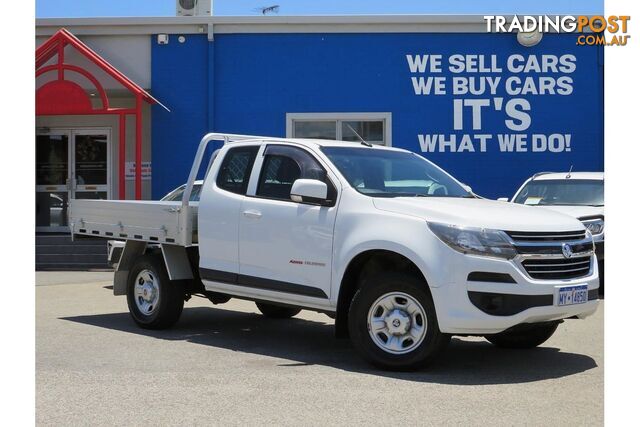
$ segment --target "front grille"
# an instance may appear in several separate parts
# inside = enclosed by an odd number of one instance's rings
[[[520,263],[530,277],[534,279],[551,280],[572,279],[587,276],[591,271],[591,257],[593,253],[593,241],[584,229],[582,230],[558,232],[505,231],[520,256]],[[567,245],[570,250],[571,254],[566,253]],[[564,255],[571,255],[567,259]]]
[[[515,242],[554,242],[563,241],[580,240],[586,237],[586,230],[577,230],[579,231],[555,232],[533,232],[505,231]]]
[[[593,251],[593,242],[591,238],[587,238],[586,230],[580,230],[576,231],[552,232],[505,231],[511,240],[518,254],[548,256],[558,256],[563,254],[562,249],[564,244],[570,245],[571,249],[574,254],[584,254]]]
[[[521,263],[531,278],[548,280],[567,279],[572,279],[588,275],[591,268],[591,255],[586,256],[579,256],[568,258],[548,258],[550,257],[524,259]]]

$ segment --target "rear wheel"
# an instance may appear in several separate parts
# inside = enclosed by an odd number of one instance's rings
[[[540,345],[546,341],[554,334],[558,327],[558,323],[550,323],[552,324],[534,325],[524,330],[508,331],[497,334],[484,336],[486,339],[497,347],[519,349],[528,349],[536,347]]]
[[[293,307],[280,306],[266,303],[256,302],[256,306],[263,315],[270,318],[279,319],[291,318],[299,313],[301,309]]]
[[[432,298],[425,282],[407,274],[393,272],[377,275],[363,282],[353,298],[349,311],[348,323],[351,340],[358,351],[366,360],[378,367],[391,370],[413,370],[426,366],[436,358],[449,342],[450,336],[440,332]]]
[[[147,254],[139,258],[129,273],[127,291],[127,300],[130,313],[136,323],[143,328],[152,329],[162,329],[170,327],[177,322],[182,312],[184,303],[184,288],[182,283],[178,281],[170,281],[163,260],[159,255]]]

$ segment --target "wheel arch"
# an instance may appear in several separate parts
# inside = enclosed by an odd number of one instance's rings
[[[193,281],[196,276],[193,272],[197,270],[197,260],[194,261],[193,251],[181,246],[160,244],[162,245],[149,245],[145,242],[141,241],[127,240],[124,247],[114,275],[114,285],[113,289],[114,295],[125,295],[126,293],[129,271],[135,264],[138,259],[146,254],[155,253],[162,258],[163,263],[171,280]]]
[[[351,302],[363,279],[370,275],[383,271],[392,271],[405,272],[420,278],[428,289],[428,282],[423,272],[413,260],[408,256],[395,250],[387,249],[366,249],[354,255],[348,263],[339,281],[340,284],[336,306],[336,317],[335,324],[337,337],[348,337],[348,313]]]

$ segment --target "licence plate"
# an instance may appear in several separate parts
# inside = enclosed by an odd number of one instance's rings
[[[578,285],[576,286],[570,286],[559,288],[557,303],[558,306],[565,306],[569,305],[582,304],[588,302],[588,285]]]

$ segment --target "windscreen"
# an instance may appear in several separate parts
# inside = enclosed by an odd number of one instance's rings
[[[519,192],[514,201],[516,203],[531,205],[557,205],[580,206],[604,206],[604,181],[600,180],[586,180],[566,179],[564,180],[537,180],[531,181]]]
[[[340,147],[323,147],[322,150],[348,181],[352,187],[362,194],[375,197],[474,197],[463,188],[460,184],[436,166],[420,156],[407,152],[368,148]]]

